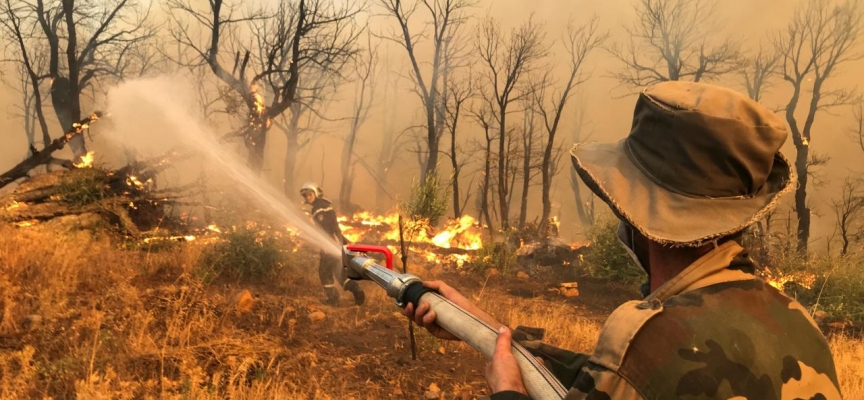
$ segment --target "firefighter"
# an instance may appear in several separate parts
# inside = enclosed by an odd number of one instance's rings
[[[775,113],[736,91],[703,83],[671,81],[648,86],[638,97],[630,135],[616,143],[582,143],[571,149],[571,160],[580,178],[620,219],[617,237],[635,263],[648,274],[643,299],[624,303],[607,318],[592,354],[579,354],[542,343],[543,330],[518,328],[512,332],[444,282],[423,282],[428,287],[500,331],[486,376],[494,400],[529,400],[519,368],[511,352],[511,338],[520,342],[535,356],[541,358],[564,386],[570,388],[566,400],[589,399],[645,400],[650,399],[841,399],[838,376],[828,343],[806,308],[755,276],[756,265],[738,242],[744,229],[764,217],[786,193],[794,191],[796,178],[792,164],[779,151],[789,135],[785,123]],[[428,302],[422,302],[415,312],[410,304],[403,313],[440,338],[456,338],[437,324]]]
[[[343,290],[351,292],[357,305],[362,305],[365,300],[365,295],[358,283],[348,278],[339,258],[333,256],[322,250],[320,254],[319,277],[327,296],[326,304],[336,306],[339,302],[340,294],[335,282],[338,280]],[[311,215],[316,225],[340,245],[348,243],[342,234],[338,224],[336,214],[333,209],[331,201],[323,197],[323,191],[316,183],[306,182],[299,191],[306,204],[311,205]]]

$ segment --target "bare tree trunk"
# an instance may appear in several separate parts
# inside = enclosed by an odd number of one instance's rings
[[[810,235],[811,215],[811,211],[808,206],[807,201],[808,166],[809,146],[796,144],[797,154],[796,153],[795,167],[797,171],[802,171],[798,174],[797,181],[797,186],[795,192],[795,210],[798,222],[797,235],[798,244],[796,249],[803,254],[807,253]]]
[[[533,146],[534,130],[533,113],[529,111],[523,124],[523,145],[522,180],[522,193],[519,221],[519,229],[524,230],[527,218],[528,200],[532,169],[531,160]]]
[[[509,213],[509,205],[507,201],[508,188],[507,181],[507,166],[506,160],[507,154],[506,137],[506,104],[499,103],[499,123],[498,158],[497,162],[498,170],[498,204],[501,227],[506,232],[509,228],[509,223],[508,219]]]
[[[298,192],[300,188],[296,186],[295,179],[295,171],[299,150],[296,143],[289,140],[286,149],[285,157],[283,165],[283,193],[289,198],[293,198]]]
[[[63,0],[62,2],[66,21],[68,38],[66,50],[69,86],[67,94],[68,114],[70,121],[67,121],[70,125],[63,125],[62,129],[71,129],[71,121],[77,121],[81,119],[81,112],[79,99],[80,87],[80,73],[77,58],[77,41],[76,24],[74,20],[74,0]],[[75,158],[79,158],[87,153],[87,149],[84,140],[83,135],[76,135],[68,142]]]

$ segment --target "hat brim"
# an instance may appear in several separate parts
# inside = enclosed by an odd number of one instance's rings
[[[610,206],[615,214],[628,222],[649,239],[662,244],[682,246],[699,246],[710,241],[739,232],[762,218],[774,207],[781,196],[791,191],[795,180],[795,173],[788,160],[779,152],[775,157],[773,167],[763,188],[758,195],[750,197],[732,197],[714,198],[682,194],[671,191],[655,183],[637,167],[625,153],[624,140],[614,143],[587,143],[575,145],[570,152],[573,164],[581,178],[594,193]]]

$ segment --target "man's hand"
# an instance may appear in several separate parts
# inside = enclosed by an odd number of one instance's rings
[[[451,287],[442,281],[428,281],[423,283],[424,286],[437,292],[443,297],[473,315],[481,319],[489,324],[495,329],[502,327],[503,325],[479,308],[455,289]],[[425,328],[434,336],[441,339],[450,340],[459,340],[456,336],[439,326],[435,321],[437,317],[435,312],[431,310],[428,302],[424,301],[419,304],[416,311],[410,302],[403,310],[402,314]]]
[[[516,360],[512,353],[511,349],[512,333],[507,327],[501,326],[492,359],[486,366],[485,371],[486,380],[493,394],[504,391],[513,391],[528,395],[524,385],[522,378],[521,373]]]

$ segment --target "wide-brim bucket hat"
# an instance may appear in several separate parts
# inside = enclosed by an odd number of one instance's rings
[[[618,143],[577,143],[571,151],[573,165],[584,182],[600,199],[607,203],[616,215],[653,241],[670,246],[697,246],[739,232],[762,218],[775,207],[780,197],[792,190],[796,175],[790,163],[779,151],[788,136],[785,123],[771,111],[743,95],[727,88],[703,83],[671,81],[654,84],[641,92],[635,108],[631,133]]]

